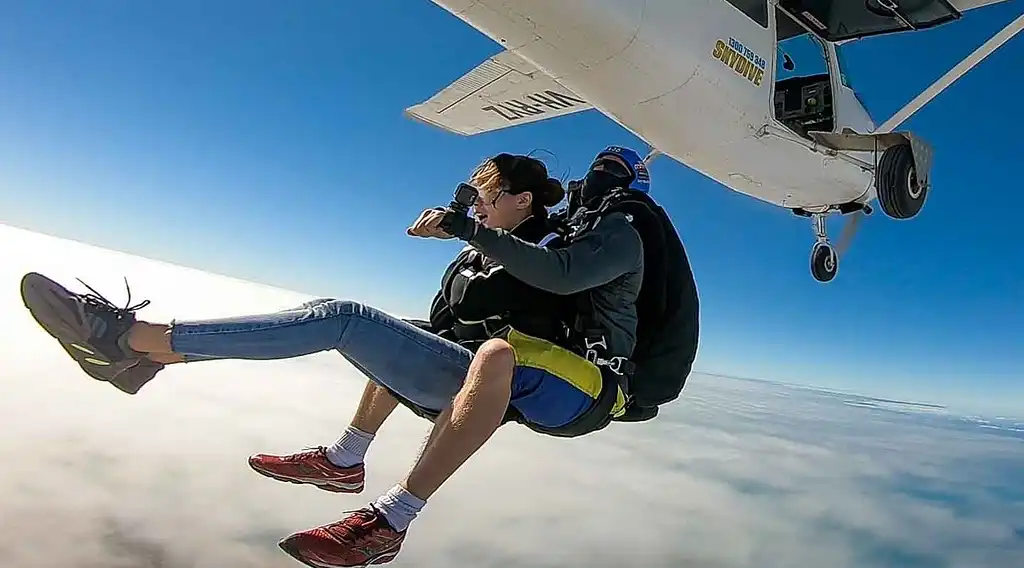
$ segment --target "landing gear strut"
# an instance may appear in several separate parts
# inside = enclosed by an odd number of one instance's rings
[[[876,190],[880,207],[887,216],[894,219],[909,219],[917,216],[921,210],[927,197],[927,187],[919,181],[911,144],[899,144],[887,148],[883,153],[876,169]],[[840,252],[845,251],[861,215],[871,215],[871,208],[865,204],[853,202],[827,208],[824,212],[812,213],[800,208],[792,210],[795,214],[812,218],[816,239],[810,255],[810,266],[812,275],[818,282],[827,283],[837,276]],[[853,213],[855,217],[839,240],[839,245],[835,246],[830,242],[826,228],[826,219],[833,211],[844,215]]]
[[[812,217],[814,225],[816,240],[811,252],[810,261],[811,272],[816,281],[824,283],[831,281],[837,275],[839,258],[838,253],[829,241],[826,228],[827,213],[814,213]]]

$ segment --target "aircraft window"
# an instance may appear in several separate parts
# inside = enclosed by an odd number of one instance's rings
[[[825,74],[830,73],[821,42],[808,34],[791,38],[778,43],[778,49],[783,53],[787,54],[795,64],[795,68],[791,71],[784,69],[781,63],[781,55],[779,58],[780,62],[777,69],[777,79],[783,79],[793,76],[803,76]]]
[[[767,0],[728,0],[732,5],[759,24],[763,27],[768,28],[768,11]]]

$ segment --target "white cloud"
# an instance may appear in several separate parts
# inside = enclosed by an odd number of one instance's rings
[[[539,437],[513,425],[506,426],[442,488],[415,523],[395,566],[689,566],[709,568],[830,566],[998,568],[1024,565],[1024,433],[943,415],[864,407],[856,397],[716,377],[694,376],[683,398],[654,423],[616,426],[598,434],[571,441]],[[257,451],[288,451],[330,441],[347,422],[361,390],[361,377],[334,353],[287,361],[261,362],[220,361],[169,368],[134,398],[88,379],[33,322],[17,296],[17,282],[25,271],[38,270],[72,286],[78,276],[118,303],[124,301],[122,275],[128,276],[136,300],[154,300],[142,313],[150,320],[231,315],[289,307],[308,297],[112,253],[0,226],[0,326],[3,435],[0,439],[0,565],[7,567],[160,568],[284,567],[299,566],[276,549],[276,540],[294,531],[332,520],[370,500],[403,476],[429,426],[400,409],[369,453],[367,493],[344,497],[268,480],[249,471],[244,458]]]

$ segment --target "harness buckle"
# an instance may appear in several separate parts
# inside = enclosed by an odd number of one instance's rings
[[[613,373],[620,376],[623,375],[622,367],[628,360],[626,357],[618,356],[606,360],[602,360],[605,366]]]
[[[596,348],[599,347],[603,349],[607,349],[607,344],[603,334],[599,339],[593,340],[587,337],[584,337],[584,343],[585,351],[584,355],[585,359],[595,365],[600,366],[605,360],[601,358]]]
[[[618,356],[607,359],[602,357],[598,349],[607,350],[607,342],[603,335],[595,339],[584,337],[583,340],[585,349],[584,356],[586,360],[599,367],[604,367],[616,375],[620,376],[624,375],[623,368],[629,361],[627,357]]]

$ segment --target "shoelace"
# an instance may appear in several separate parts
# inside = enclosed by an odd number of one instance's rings
[[[280,461],[291,462],[302,461],[317,454],[326,450],[322,445],[318,447],[310,447],[304,448],[298,452],[285,457]]]
[[[128,298],[124,308],[118,307],[89,285],[79,278],[76,278],[80,283],[91,291],[91,294],[78,294],[83,301],[89,305],[120,315],[134,312],[148,306],[151,302],[147,299],[135,305],[131,305],[131,291],[126,277],[124,277]]]
[[[339,540],[350,542],[356,545],[363,545],[385,529],[380,526],[372,523],[376,514],[371,509],[363,509],[343,512],[355,515],[322,527],[324,530]]]

